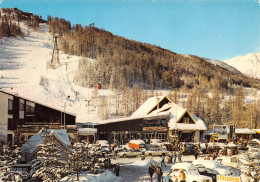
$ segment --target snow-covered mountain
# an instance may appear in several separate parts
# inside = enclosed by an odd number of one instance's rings
[[[214,66],[218,66],[230,71],[237,74],[241,74],[241,72],[237,70],[237,69],[232,66],[227,64],[224,62],[216,60],[204,58],[206,61],[210,63],[216,65]]]
[[[53,46],[54,45],[52,36],[49,32],[49,27],[45,24],[40,24],[39,31],[28,30],[27,26],[22,23],[21,24],[22,31],[24,35],[23,37],[19,37],[3,38],[0,42],[0,89],[12,93],[17,94],[22,97],[62,110],[64,110],[65,101],[66,103],[65,111],[76,114],[77,116],[77,122],[86,122],[98,119],[97,105],[99,100],[93,100],[92,95],[94,89],[90,89],[77,86],[74,82],[74,74],[77,70],[80,57],[76,56],[67,55],[60,52],[60,66],[56,69],[47,68],[47,64],[51,61]],[[111,96],[114,94],[110,91],[106,90],[99,90],[97,94],[98,97]],[[92,99],[92,100],[89,110],[86,106],[86,99]],[[67,72],[66,69],[66,62],[67,64]]]
[[[260,53],[252,54],[254,53],[250,53],[244,56],[240,56],[233,58],[229,60],[223,61],[227,64],[235,68],[244,74],[250,77],[256,78],[260,79]]]

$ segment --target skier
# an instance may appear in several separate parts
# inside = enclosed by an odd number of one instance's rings
[[[152,182],[154,171],[155,173],[155,167],[150,163],[149,167],[148,172],[150,176],[151,182]]]
[[[116,163],[116,167],[115,167],[114,171],[116,174],[116,176],[120,176],[119,175],[120,168],[119,163]]]

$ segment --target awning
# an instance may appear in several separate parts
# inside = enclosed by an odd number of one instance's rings
[[[78,135],[86,135],[84,136],[89,135],[95,135],[97,133],[97,129],[95,128],[79,128],[78,133]]]

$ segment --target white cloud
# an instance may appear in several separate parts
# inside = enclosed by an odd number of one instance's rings
[[[0,4],[1,4],[3,0],[0,0]]]

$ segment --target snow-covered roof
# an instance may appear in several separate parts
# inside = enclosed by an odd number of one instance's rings
[[[47,135],[48,134],[47,130],[41,129],[43,130],[41,130],[36,134],[31,137],[26,143],[22,145],[21,150],[22,152],[31,153],[36,150],[38,145],[43,143],[44,139],[44,135]]]
[[[44,106],[45,106],[52,109],[59,111],[64,113],[64,110],[62,110],[55,108],[51,106],[49,106],[45,104],[40,103],[36,101],[31,100],[31,99],[20,96],[20,95],[5,91],[1,90],[0,91],[0,92],[10,95],[15,96],[20,98],[31,102],[34,103]],[[75,116],[77,115],[74,113],[72,113],[65,111],[66,114],[69,114]]]
[[[170,109],[166,111],[163,111],[163,107],[162,110],[161,108],[162,112],[166,112],[170,113],[170,116],[169,129],[172,130],[176,129],[181,130],[207,130],[207,128],[203,121],[195,116],[189,113],[188,110],[181,107],[174,103],[170,103],[172,104],[166,104],[165,108],[166,107],[169,108],[170,106]],[[178,123],[180,119],[184,116],[185,113],[188,113],[193,120],[194,122],[194,124],[190,124]],[[160,109],[159,112],[161,112]]]
[[[144,144],[146,143],[142,140],[130,140],[129,143],[140,144]]]
[[[43,144],[45,139],[45,136],[48,135],[53,135],[63,144],[66,149],[70,149],[68,147],[68,145],[71,145],[71,143],[68,136],[67,131],[66,129],[55,130],[47,129],[49,130],[43,129],[41,129],[38,133],[33,136],[21,147],[21,151],[24,152],[28,153],[32,153],[37,150],[39,144]]]
[[[256,132],[251,129],[247,128],[236,128],[235,131],[236,134],[256,134]]]
[[[150,111],[156,106],[165,98],[166,98],[171,102],[165,95],[163,96],[157,96],[149,98],[146,102],[141,105],[131,116],[132,117],[138,117],[143,116],[149,114]]]
[[[150,113],[152,114],[146,115],[135,117],[129,116],[131,117],[118,118],[105,120],[99,121],[98,121],[93,125],[99,125],[111,123],[121,122],[125,121],[134,120],[146,118],[147,119],[158,116],[167,116],[170,114],[168,113],[162,113],[156,114],[152,113],[154,114]]]
[[[50,133],[50,135],[54,135],[64,146],[66,149],[69,149],[68,146],[71,145],[71,141],[70,140],[66,129],[61,129],[59,130],[52,130]]]

